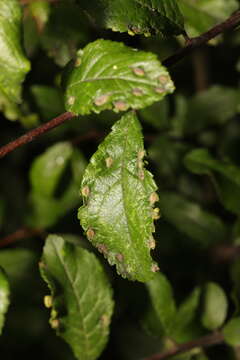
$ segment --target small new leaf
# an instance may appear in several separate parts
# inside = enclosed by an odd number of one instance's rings
[[[65,75],[64,84],[66,89],[65,94],[65,104],[67,111],[82,115],[94,112],[98,113],[107,109],[112,109],[116,112],[125,111],[129,108],[138,109],[143,108],[153,103],[162,99],[165,95],[174,91],[174,86],[167,71],[160,63],[155,55],[151,53],[141,51],[128,47],[121,43],[101,39],[87,45],[83,50],[78,52],[78,57],[74,65],[67,69]]]
[[[1,334],[5,319],[5,315],[8,309],[9,303],[9,298],[10,292],[9,283],[4,271],[0,268],[0,336]]]
[[[21,45],[21,22],[22,14],[20,2],[17,0],[0,0],[0,50],[0,92],[4,94],[10,101],[16,102],[20,102],[21,98],[21,86],[26,74],[30,69],[30,63],[26,58]]]
[[[95,255],[80,247],[64,240],[64,238],[56,235],[50,235],[47,239],[40,265],[40,271],[43,278],[47,283],[51,291],[51,304],[48,300],[48,305],[52,306],[50,324],[56,331],[71,347],[77,359],[86,360],[94,360],[98,358],[105,346],[108,338],[109,326],[113,309],[112,291],[107,278],[100,263],[95,256]]]
[[[131,112],[125,115],[113,126],[112,131],[105,139],[91,159],[83,177],[82,189],[89,188],[89,197],[83,197],[84,204],[79,210],[78,216],[88,238],[108,260],[111,265],[116,265],[119,274],[132,280],[146,281],[150,280],[159,267],[151,260],[150,251],[153,247],[154,241],[152,234],[154,230],[153,219],[158,211],[153,212],[153,203],[150,198],[157,188],[152,176],[144,167],[143,159],[145,154],[142,137],[141,127],[135,114]]]
[[[201,317],[202,323],[204,327],[210,330],[215,330],[222,326],[227,316],[228,305],[228,301],[226,295],[224,291],[217,283],[209,282],[205,288],[203,300],[203,312]]]
[[[228,344],[231,346],[238,347],[240,346],[240,319],[239,317],[231,319],[224,327],[223,330],[223,335],[226,342]]]
[[[146,284],[150,296],[151,302],[151,307],[146,315],[145,327],[151,332],[155,335],[159,336],[163,334],[166,335],[171,336],[176,315],[176,307],[173,293],[171,285],[167,278],[161,273],[155,275],[154,279],[147,283]],[[155,315],[153,323],[153,317],[151,313]]]
[[[180,11],[176,0],[97,0],[93,0],[88,2],[81,2],[80,6],[89,13],[92,17],[96,19],[99,24],[114,31],[127,32],[131,35],[139,34],[143,34],[146,36],[157,33],[168,36],[169,35],[178,35],[184,32],[184,24],[183,17]]]

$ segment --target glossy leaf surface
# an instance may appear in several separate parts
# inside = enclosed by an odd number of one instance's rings
[[[150,252],[155,246],[155,242],[152,236],[154,230],[153,219],[159,217],[157,209],[153,210],[154,203],[159,199],[155,192],[157,188],[152,176],[144,167],[143,159],[145,154],[140,123],[134,113],[130,112],[122,117],[113,127],[111,132],[105,139],[91,159],[84,175],[81,189],[85,204],[79,210],[79,218],[88,238],[108,260],[111,265],[116,265],[118,274],[133,280],[148,281],[159,268],[151,259]]]
[[[173,92],[174,86],[167,71],[160,63],[155,55],[149,52],[144,52],[128,47],[121,43],[101,39],[87,45],[83,50],[78,52],[78,56],[74,65],[67,69],[65,75],[64,84],[66,89],[65,96],[65,105],[67,110],[82,115],[94,112],[98,113],[103,110],[108,109],[112,109],[116,112],[128,110],[128,108],[139,109],[151,104],[162,99],[167,94]]]
[[[177,0],[113,0],[115,1],[107,0],[92,0],[94,1],[84,3],[80,2],[80,5],[92,15],[100,25],[115,31],[124,32],[128,32],[130,35],[141,34],[148,36],[155,33],[160,33],[164,35],[178,35],[184,31],[183,17],[179,9]]]
[[[77,359],[86,360],[92,360],[97,359],[104,348],[108,338],[109,326],[113,309],[112,290],[101,265],[95,255],[80,247],[66,241],[62,237],[55,235],[50,235],[47,239],[40,265],[40,269],[42,277],[47,283],[51,291],[51,296],[45,297],[45,306],[52,307],[50,323],[57,332],[71,347]]]
[[[21,44],[21,24],[22,14],[20,2],[17,0],[0,0],[0,72],[0,92],[10,100],[14,102],[20,102],[21,98],[21,86],[26,74],[30,69],[30,64],[24,54]]]

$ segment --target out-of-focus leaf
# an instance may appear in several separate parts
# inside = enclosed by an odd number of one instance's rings
[[[224,291],[217,283],[209,282],[205,287],[203,297],[203,308],[201,318],[202,323],[204,327],[210,330],[215,330],[222,326],[227,316],[228,305],[228,301],[226,295]]]
[[[92,111],[98,113],[103,110],[112,108],[115,112],[124,111],[129,108],[140,109],[160,100],[166,95],[173,92],[174,86],[166,69],[163,67],[154,54],[136,50],[126,46],[122,43],[101,39],[87,45],[84,49],[79,51],[74,65],[68,68],[65,75],[64,84],[66,89],[65,96],[65,105],[67,110],[82,115],[91,113]]]
[[[155,128],[159,130],[165,129],[169,127],[169,105],[168,98],[165,98],[160,102],[155,103],[149,107],[145,108],[140,111],[140,115],[143,120],[144,121],[149,124]]]
[[[32,165],[30,173],[30,179],[32,186],[33,191],[43,196],[52,196],[54,193],[57,184],[72,154],[73,149],[70,143],[64,142],[53,145],[50,149],[49,147],[46,152],[37,158]]]
[[[50,323],[57,332],[71,347],[77,359],[86,360],[96,360],[104,348],[108,338],[109,330],[109,326],[113,310],[112,289],[100,263],[95,256],[95,255],[80,247],[65,241],[62,237],[55,235],[50,235],[47,239],[40,265],[40,269],[42,277],[47,283],[51,291],[51,297],[45,298],[45,303],[47,307],[52,307]]]
[[[155,248],[155,242],[152,236],[154,229],[153,219],[157,219],[159,209],[153,209],[154,203],[158,201],[158,197],[155,192],[157,188],[151,173],[145,170],[143,158],[145,154],[140,123],[132,111],[125,115],[113,126],[112,131],[105,139],[91,159],[83,178],[81,191],[84,199],[84,204],[79,210],[78,216],[88,238],[108,260],[111,265],[116,264],[117,272],[123,276],[132,280],[147,281],[151,279],[158,268],[150,256],[150,250]]]
[[[191,293],[180,305],[176,312],[174,324],[172,334],[171,333],[172,338],[179,343],[185,342],[193,340],[194,336],[198,335],[200,331],[199,330],[199,326],[196,320],[197,311],[199,307],[201,291],[200,287],[196,287]]]
[[[187,154],[184,160],[186,167],[192,172],[196,174],[205,174],[209,175],[215,187],[221,201],[226,208],[231,211],[240,215],[240,168],[232,164],[232,163],[220,161],[216,159],[205,149],[196,149],[191,152]]]
[[[152,333],[159,336],[164,335],[171,336],[174,324],[175,324],[176,308],[175,304],[174,297],[171,285],[167,278],[161,273],[157,273],[151,281],[146,283],[149,294],[151,301],[151,305],[152,309],[150,308],[146,315],[146,317],[144,320],[144,326]],[[155,320],[151,314],[155,316]],[[158,331],[158,333],[155,332]]]
[[[233,287],[231,295],[232,298],[235,306],[235,314],[239,315],[240,313],[240,263],[239,259],[237,259],[231,264],[230,269],[230,274],[233,285]]]
[[[181,160],[189,148],[189,146],[183,143],[172,140],[167,136],[161,134],[151,145],[148,149],[149,158],[153,161],[157,168],[156,170],[161,177],[166,178],[169,184],[176,184],[178,172],[181,171]]]
[[[48,227],[52,225],[69,210],[80,203],[79,193],[79,189],[86,164],[85,159],[79,151],[73,148],[71,144],[66,142],[60,142],[47,149],[47,151],[35,159],[30,170],[30,180],[32,188],[30,196],[31,203],[33,207],[33,212],[30,217],[29,221],[32,226],[44,227]],[[61,182],[63,179],[63,189],[61,189]],[[58,189],[62,192],[58,196]],[[64,177],[66,174],[66,180]]]
[[[37,255],[33,252],[27,249],[15,248],[17,249],[5,250],[1,250],[0,255],[0,266],[3,268],[7,275],[11,286],[13,296],[17,297],[20,293],[23,294],[25,290],[25,284],[29,284],[32,279],[33,275],[33,269],[37,264]],[[21,299],[18,298],[19,304]]]
[[[2,228],[4,216],[4,209],[5,207],[3,199],[0,197],[0,229]]]
[[[240,318],[238,317],[230,320],[224,327],[222,331],[225,340],[227,344],[228,344],[235,347],[236,346],[240,346]]]
[[[9,298],[10,294],[10,289],[8,280],[5,273],[0,266],[0,335],[1,335],[5,320],[5,316],[10,302]]]
[[[51,119],[64,112],[64,105],[63,98],[62,94],[58,88],[42,85],[34,85],[31,87],[31,91],[33,95],[35,101],[40,113],[45,120]]]
[[[184,31],[183,17],[179,10],[178,3],[176,0],[120,0],[116,1],[106,0],[92,0],[94,1],[81,3],[83,2],[79,1],[80,5],[83,9],[88,11],[90,15],[94,18],[96,17],[96,21],[102,26],[112,29],[114,31],[127,32],[131,35],[140,34],[144,34],[148,36],[153,33],[160,33],[164,35],[177,35],[183,33]]]
[[[39,33],[40,32],[42,31],[49,18],[51,9],[50,8],[50,4],[48,1],[44,0],[36,0],[34,1],[29,3],[29,5],[28,9],[32,16],[36,22]]]
[[[179,2],[179,6],[184,16],[185,20],[185,24],[186,30],[189,36],[196,36],[208,30],[215,25],[223,21],[228,18],[231,14],[239,8],[239,5],[237,0],[181,0]]]
[[[163,217],[177,228],[181,232],[185,233],[187,235],[197,244],[202,247],[207,247],[224,240],[226,234],[226,230],[225,226],[221,220],[215,215],[206,211],[200,207],[197,203],[190,201],[178,194],[169,192],[170,193],[161,193],[161,206]]]
[[[238,111],[239,101],[239,96],[237,91],[233,88],[226,87],[222,86],[213,86],[207,90],[196,95],[192,97],[188,103],[188,107],[186,116],[185,127],[185,133],[197,133],[201,130],[207,127],[214,125],[222,125],[232,118]]]
[[[87,30],[84,19],[84,14],[78,6],[72,2],[66,1],[68,2],[61,1],[56,6],[52,5],[50,15],[42,33],[40,39],[43,49],[47,51],[48,55],[53,58],[56,63],[60,66],[65,66],[75,55],[77,48],[87,41],[88,37]]]
[[[179,135],[179,137],[183,136],[185,129],[185,125],[187,116],[188,102],[186,98],[182,95],[178,93],[175,97],[175,111],[174,115],[171,119],[170,121],[171,127],[171,135],[178,137]]]
[[[21,21],[22,15],[21,6],[18,0],[1,0],[0,3],[0,50],[0,92],[10,100],[17,103],[21,101],[21,86],[26,74],[30,69],[30,64],[24,54],[21,44]]]

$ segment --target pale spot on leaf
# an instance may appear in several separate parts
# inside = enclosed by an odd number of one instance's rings
[[[90,228],[89,228],[86,233],[87,238],[90,240],[92,240],[94,238],[95,234],[94,230]]]
[[[82,188],[81,192],[84,197],[88,197],[90,193],[90,190],[88,186],[86,186]]]
[[[123,111],[127,110],[128,106],[124,101],[118,101],[114,102],[114,107],[116,111]]]
[[[52,306],[52,296],[48,295],[44,296],[44,304],[46,308],[51,308]]]
[[[107,168],[110,168],[111,167],[113,163],[113,159],[110,157],[106,158],[105,160]]]
[[[144,76],[145,74],[145,73],[144,69],[143,69],[139,67],[135,67],[137,68],[133,68],[133,71],[135,75],[140,76]]]
[[[107,94],[103,94],[105,95],[102,95],[98,97],[94,100],[95,105],[98,106],[104,105],[108,100],[109,99],[109,95]]]
[[[138,88],[134,88],[132,92],[134,94],[132,95],[138,96],[142,96],[143,95],[143,91],[142,90]]]
[[[68,101],[67,101],[69,105],[73,105],[75,102],[75,97],[74,96],[70,96],[68,99]]]

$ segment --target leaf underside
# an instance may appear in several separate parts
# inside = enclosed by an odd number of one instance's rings
[[[151,173],[144,169],[144,149],[142,137],[141,126],[135,114],[131,112],[125,115],[113,126],[112,131],[106,138],[92,157],[83,177],[82,186],[82,192],[84,200],[84,204],[79,210],[78,216],[88,238],[107,259],[111,265],[116,265],[117,273],[131,280],[148,281],[158,269],[157,265],[152,261],[149,251],[155,247],[155,242],[152,236],[154,229],[153,218],[158,218],[158,209],[153,209],[154,204],[158,199],[155,192],[157,188]]]
[[[137,50],[126,46],[122,43],[105,40],[100,39],[88,45],[82,50],[78,52],[78,56],[74,64],[69,66],[65,73],[64,79],[65,93],[65,104],[67,111],[82,115],[94,112],[98,113],[109,108],[116,112],[124,111],[129,108],[138,109],[143,108],[155,102],[161,100],[166,94],[174,92],[174,86],[166,69],[163,67],[154,54]]]
[[[46,242],[40,267],[41,274],[43,278],[47,283],[51,291],[52,298],[50,306],[52,307],[50,323],[52,327],[56,329],[58,335],[62,337],[71,347],[77,359],[86,360],[92,360],[97,359],[104,348],[108,338],[110,321],[113,310],[112,290],[101,265],[95,255],[80,247],[64,240],[64,238],[56,235],[50,235]]]
[[[80,5],[83,9],[87,11],[94,20],[102,26],[110,29],[114,31],[127,32],[131,35],[139,34],[143,34],[147,36],[157,33],[168,36],[169,35],[178,35],[184,32],[184,26],[183,17],[180,11],[176,0],[93,0]]]
[[[21,98],[21,86],[26,74],[30,69],[30,64],[24,54],[21,44],[21,22],[22,14],[20,2],[17,0],[0,0],[0,76],[0,92],[11,101],[16,102],[20,102]]]

